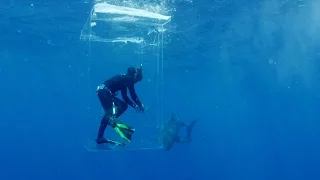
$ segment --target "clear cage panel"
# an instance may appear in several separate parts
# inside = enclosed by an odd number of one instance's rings
[[[88,51],[88,78],[89,90],[91,117],[82,124],[82,128],[80,136],[80,141],[88,151],[132,150],[140,150],[161,149],[161,145],[157,139],[157,130],[163,126],[163,106],[162,102],[163,98],[162,90],[163,78],[163,48],[166,30],[166,26],[170,21],[172,17],[143,9],[135,8],[135,5],[125,6],[104,1],[96,1],[93,6],[90,15],[81,32],[80,39],[87,43]],[[143,65],[144,80],[136,85],[136,90],[139,97],[146,107],[146,111],[144,115],[138,114],[130,107],[119,119],[123,122],[135,128],[136,130],[130,143],[123,147],[118,146],[100,145],[96,145],[95,140],[97,135],[101,117],[97,117],[102,113],[102,108],[96,95],[95,88],[106,79],[116,74],[125,73],[128,66],[138,66]],[[119,136],[109,125],[105,133],[105,137],[112,140],[123,142]],[[122,99],[119,92],[118,97]]]
[[[84,40],[106,42],[124,42],[139,43],[154,44],[155,40],[151,37],[145,36],[155,33],[155,31],[161,31],[163,26],[167,24],[171,19],[171,17],[157,13],[142,9],[111,4],[106,1],[96,1],[92,9],[89,17],[81,33],[80,38]]]

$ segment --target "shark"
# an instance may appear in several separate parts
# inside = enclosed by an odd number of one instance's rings
[[[175,143],[187,143],[191,142],[191,135],[193,128],[197,122],[199,120],[193,120],[190,124],[186,124],[182,121],[173,113],[172,112],[171,118],[166,122],[165,122],[163,126],[157,134],[157,139],[161,145],[161,148],[167,151],[168,151],[173,147]],[[186,128],[186,136],[180,136],[179,133],[182,128]]]

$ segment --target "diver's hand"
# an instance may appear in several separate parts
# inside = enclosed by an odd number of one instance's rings
[[[144,114],[145,112],[144,113],[145,108],[143,104],[140,104],[142,105],[138,108],[140,108],[140,112]]]
[[[135,105],[134,108],[138,113],[140,111],[140,107],[137,105]]]
[[[137,105],[134,107],[137,112],[144,113],[144,106],[143,105],[139,106]]]

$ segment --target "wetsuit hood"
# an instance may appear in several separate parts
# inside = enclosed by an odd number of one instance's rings
[[[143,76],[142,71],[142,64],[141,66],[137,68],[131,67],[130,66],[127,70],[127,75],[132,76],[134,78],[134,82],[138,82],[142,80]]]
[[[136,73],[136,69],[133,67],[129,67],[127,70],[127,74],[132,76]]]

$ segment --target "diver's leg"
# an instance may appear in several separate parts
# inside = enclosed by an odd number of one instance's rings
[[[104,111],[106,112],[107,110],[112,110],[112,96],[109,91],[104,90],[100,90],[99,92],[98,90],[98,98],[100,102],[102,107],[103,107]],[[111,112],[113,111],[109,111]]]
[[[115,105],[118,109],[116,114],[115,117],[117,118],[121,116],[128,108],[128,104],[116,97],[115,96],[114,101]]]
[[[97,138],[96,140],[97,144],[102,144],[106,143],[122,146],[126,146],[124,145],[126,144],[115,141],[107,139],[103,137],[106,127],[109,125],[114,128],[115,128],[116,124],[116,122],[110,122],[110,120],[112,116],[112,114],[107,112],[106,112],[104,116],[101,121]]]
[[[133,133],[135,132],[135,129],[126,124],[119,121],[116,121],[116,125],[115,129],[117,133],[118,133],[121,138],[129,142],[131,141]],[[118,109],[116,113],[115,118],[117,118],[121,116],[127,109],[128,107],[127,103],[126,103],[118,98],[114,98],[114,102],[115,104]]]
[[[112,113],[112,98],[108,91],[102,90],[101,89],[98,93],[98,97],[103,108],[105,112],[105,113],[102,119],[101,120],[99,129],[96,141],[99,144],[104,143],[108,143],[108,142],[103,136],[106,128],[109,122],[110,116],[111,111]]]
[[[106,139],[102,136],[104,136],[104,133],[108,124],[109,118],[110,117],[106,114],[105,114],[102,119],[100,125],[96,141],[98,144],[107,143],[108,143],[107,139]]]

